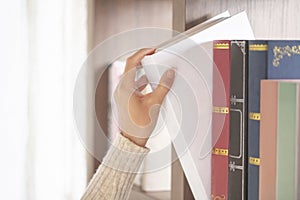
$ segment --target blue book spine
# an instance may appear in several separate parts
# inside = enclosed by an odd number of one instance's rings
[[[260,112],[260,80],[267,78],[267,66],[268,46],[267,41],[252,40],[254,41],[249,41],[248,62],[248,112],[249,116],[248,117],[248,200],[259,200],[259,166],[260,162],[259,153],[259,146]]]
[[[268,79],[300,79],[300,41],[283,40],[279,40],[277,41],[269,41],[268,44]]]

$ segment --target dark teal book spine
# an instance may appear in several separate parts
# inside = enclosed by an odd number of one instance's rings
[[[268,44],[268,79],[300,79],[300,41],[298,40],[279,40],[277,41],[269,41]]]
[[[259,200],[259,166],[260,162],[259,151],[259,142],[260,120],[260,81],[267,78],[267,64],[268,46],[267,41],[254,40],[248,42],[248,200]]]

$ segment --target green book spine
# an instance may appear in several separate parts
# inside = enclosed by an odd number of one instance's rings
[[[300,148],[299,144],[300,138],[300,103],[300,84],[298,84],[297,87],[297,99],[296,122],[296,199],[300,199]]]
[[[297,106],[296,102],[297,92],[297,87],[296,83],[280,82],[278,90],[278,114],[277,153],[277,176],[276,195],[278,200],[295,199],[295,193],[296,195],[295,186],[296,188],[295,181],[296,173],[295,169],[296,159],[296,112]]]
[[[296,177],[296,199],[300,199],[300,84],[298,84],[297,87],[297,97],[296,104],[297,102],[296,117]]]

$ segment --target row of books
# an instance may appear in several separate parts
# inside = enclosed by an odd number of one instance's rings
[[[275,40],[263,41],[256,40],[246,41],[214,41],[213,59],[216,66],[213,75],[213,84],[220,74],[225,90],[225,101],[215,98],[222,89],[218,83],[213,85],[213,103],[214,107],[212,133],[214,137],[218,137],[217,142],[213,144],[212,157],[211,192],[212,199],[220,199],[241,200],[245,199],[254,200],[259,199],[263,200],[276,199],[300,199],[300,191],[298,182],[300,178],[299,157],[299,127],[300,81],[295,80],[300,78],[300,41]],[[221,131],[213,125],[219,122],[220,117],[225,118]]]

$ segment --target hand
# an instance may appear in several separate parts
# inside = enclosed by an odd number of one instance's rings
[[[137,69],[141,67],[141,60],[147,55],[155,54],[155,49],[146,48],[138,51],[127,59],[124,73],[120,82],[115,91],[114,96],[118,111],[120,126],[123,135],[139,146],[144,146],[156,125],[161,105],[163,101],[174,81],[175,75],[175,71],[172,69],[167,70],[162,76],[159,84],[154,91],[145,95],[141,93],[148,83],[147,77],[145,75],[135,82],[136,73]]]

